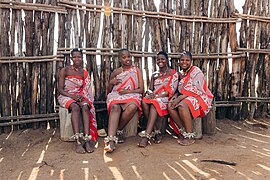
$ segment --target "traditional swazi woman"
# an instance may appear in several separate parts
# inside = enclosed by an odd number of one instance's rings
[[[58,90],[60,94],[58,98],[59,105],[66,108],[71,112],[71,116],[72,126],[74,134],[73,138],[76,140],[76,153],[83,153],[87,152],[90,153],[94,151],[94,146],[89,141],[97,141],[97,126],[95,113],[95,109],[93,105],[93,100],[91,80],[89,75],[87,71],[83,69],[83,55],[81,50],[77,49],[73,49],[71,52],[72,57],[73,65],[62,68],[59,74],[59,79]],[[83,122],[83,132],[80,132],[81,127],[80,126],[81,124],[80,119],[81,115]]]
[[[146,147],[150,139],[153,137],[155,143],[160,143],[162,138],[161,134],[162,122],[157,121],[163,121],[167,119],[157,118],[160,117],[164,117],[168,115],[167,107],[169,100],[174,94],[178,84],[178,75],[177,71],[169,68],[168,65],[169,62],[167,52],[162,51],[157,54],[156,62],[159,68],[159,70],[153,73],[150,82],[149,89],[146,94],[142,101],[142,106],[145,119],[148,120],[146,130],[140,133],[141,139],[138,145],[140,147]]]
[[[178,85],[178,92],[174,95],[170,101],[168,108],[169,113],[171,118],[175,122],[178,127],[178,131],[183,135],[181,139],[177,142],[180,144],[185,146],[193,144],[195,141],[195,134],[192,127],[192,119],[199,117],[204,117],[210,110],[212,106],[213,95],[208,88],[204,76],[203,72],[197,67],[192,65],[192,54],[189,52],[184,52],[180,58],[180,64],[181,70],[180,74],[181,78]],[[185,128],[180,128],[183,126]]]
[[[121,49],[118,54],[118,57],[121,63],[121,67],[115,70],[111,75],[108,90],[109,93],[107,97],[107,107],[109,115],[108,130],[108,136],[104,139],[105,143],[105,148],[103,149],[107,152],[113,152],[115,148],[115,143],[123,143],[124,141],[123,133],[123,129],[132,118],[137,111],[141,111],[141,98],[144,91],[142,73],[138,68],[132,65],[132,61],[130,53],[127,49]]]

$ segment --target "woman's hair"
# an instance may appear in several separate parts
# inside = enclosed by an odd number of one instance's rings
[[[183,56],[187,56],[191,59],[189,60],[192,60],[192,54],[190,52],[186,51],[185,51],[181,54],[180,58],[182,58]]]
[[[118,51],[118,55],[119,61],[121,59],[123,52],[127,51],[128,53],[129,51],[129,50],[125,48],[121,49]]]
[[[163,51],[160,51],[157,55],[163,55],[167,60],[168,62],[168,56],[167,52]]]
[[[78,48],[74,48],[73,50],[72,48],[71,54],[72,56],[74,52],[80,52],[82,56],[83,53],[82,50]]]

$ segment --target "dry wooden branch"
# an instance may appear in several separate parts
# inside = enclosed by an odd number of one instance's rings
[[[0,121],[13,120],[28,119],[42,118],[49,117],[59,117],[59,114],[57,113],[52,113],[48,114],[43,114],[27,115],[12,116],[4,117],[0,117]]]
[[[220,58],[220,59],[237,58],[246,57],[246,56],[243,52],[242,54],[234,55],[214,55],[210,54],[206,55],[192,55],[193,59],[207,58],[208,59],[215,59]],[[116,56],[119,54],[115,52],[82,52],[85,54],[97,55],[112,56]],[[145,52],[137,53],[133,53],[131,50],[131,55],[134,57],[156,57],[156,53],[148,53],[150,52],[144,53]],[[170,53],[168,54],[170,58],[180,58],[181,54],[174,54]],[[62,51],[58,51],[58,54],[70,54],[70,52]]]
[[[234,17],[237,17],[243,19],[257,21],[263,22],[270,23],[270,17],[259,16],[244,14],[235,13],[231,15]]]
[[[29,10],[40,11],[56,13],[67,14],[67,13],[66,9],[60,6],[55,6],[42,4],[36,3],[24,3],[12,1],[3,1],[1,2],[0,3],[0,8],[16,9],[21,10],[21,9],[25,10]]]
[[[218,23],[227,23],[238,22],[242,21],[237,18],[210,18],[203,16],[183,16],[162,12],[158,12],[144,11],[134,10],[123,8],[115,8],[111,7],[112,13],[117,13],[121,14],[138,16],[155,18],[158,19],[167,19],[184,21],[189,22],[199,22]],[[104,12],[103,7],[103,6],[94,5],[88,4],[71,2],[62,0],[60,0],[59,5],[61,5],[65,7],[70,8],[87,11]],[[83,8],[83,6],[85,7],[87,8]]]
[[[30,123],[43,122],[53,120],[59,120],[59,117],[51,117],[47,118],[42,118],[34,119],[26,120],[16,121],[12,122],[0,123],[0,127],[3,126],[7,126],[16,125]]]
[[[270,49],[258,49],[244,48],[236,48],[237,51],[242,51],[252,53],[257,53],[270,54]]]
[[[19,60],[21,59],[17,60],[0,60],[0,64],[9,63],[35,63],[40,62],[38,63],[43,62],[51,62],[55,61],[58,62],[62,62],[65,60],[63,59],[56,58],[54,59],[46,59],[30,60]]]

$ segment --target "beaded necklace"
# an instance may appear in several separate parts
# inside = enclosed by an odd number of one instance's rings
[[[72,70],[75,70],[77,73],[81,68],[82,67],[77,67],[71,66]]]
[[[161,72],[160,70],[159,75],[162,76],[166,76],[167,74],[168,68],[168,66],[164,72]]]
[[[183,71],[183,75],[186,76],[191,69],[192,68],[192,64],[186,71]]]

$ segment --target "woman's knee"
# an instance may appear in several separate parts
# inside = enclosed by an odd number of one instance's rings
[[[175,108],[174,110],[171,106],[168,106],[167,109],[169,113],[170,114],[174,112],[175,112]]]
[[[189,110],[187,105],[184,103],[180,103],[180,104],[177,108],[179,113],[180,112],[181,114],[181,112],[188,111]]]
[[[120,112],[121,110],[121,109],[120,105],[116,104],[114,105],[112,105],[110,109],[110,112]]]
[[[154,105],[151,105],[150,107],[150,111],[154,111],[157,112],[157,111]]]
[[[85,104],[81,107],[83,112],[88,112],[89,110],[89,105],[87,104]]]
[[[128,107],[130,111],[134,112],[137,111],[138,108],[136,104],[130,104]]]
[[[77,111],[77,113],[80,112],[80,108],[78,104],[74,103],[73,102],[70,106],[71,111],[76,113]]]

